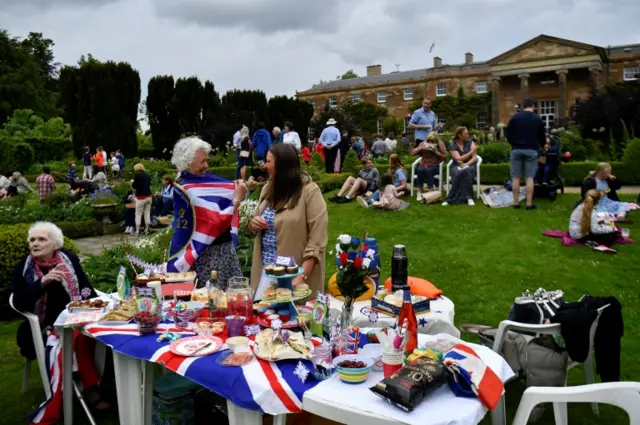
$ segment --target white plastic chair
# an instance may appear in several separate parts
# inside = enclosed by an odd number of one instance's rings
[[[417,178],[417,174],[416,172],[417,168],[420,164],[422,158],[418,157],[412,164],[411,171],[411,186],[410,193],[413,197],[416,183],[415,182]],[[439,167],[439,173],[434,177],[438,179],[439,185],[439,192],[442,192],[443,181],[442,180],[443,170],[443,166],[444,162],[440,162]]]
[[[538,336],[542,335],[561,336],[561,325],[557,323],[550,324],[536,325],[521,323],[507,320],[503,320],[500,324],[497,331],[492,349],[500,354],[506,333],[513,330],[532,332]],[[595,334],[602,312],[610,305],[608,304],[598,309],[597,316],[591,325],[589,336],[589,349],[587,357],[583,363],[572,361],[567,365],[567,371],[577,366],[582,365],[585,378],[587,384],[593,384],[595,380],[593,365],[593,351]],[[504,393],[500,402],[496,407],[492,416],[492,421],[493,425],[504,425],[506,420]],[[599,415],[598,405],[595,401],[592,405],[592,410],[595,415]],[[518,379],[515,376],[512,380]]]
[[[483,160],[479,155],[476,155],[477,160],[476,164],[476,178],[475,176],[476,184],[476,196],[479,200],[481,192],[480,174],[481,164]],[[449,193],[451,182],[450,172],[450,168],[453,163],[453,160],[450,160],[447,165],[446,170],[446,179],[445,177],[446,185],[446,190],[447,194]]]
[[[615,382],[613,383],[602,383],[569,387],[531,387],[525,391],[519,405],[512,425],[526,425],[533,408],[542,403],[553,403],[555,421],[556,425],[568,425],[567,403],[602,403],[614,405],[625,410],[629,416],[630,425],[640,425],[640,382]]]

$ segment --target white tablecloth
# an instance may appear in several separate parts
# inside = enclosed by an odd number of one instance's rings
[[[367,424],[371,425],[395,423],[414,425],[477,425],[484,417],[488,410],[477,399],[461,398],[456,397],[445,383],[439,390],[429,395],[413,412],[408,413],[390,404],[368,389],[384,378],[382,373],[371,371],[366,382],[358,385],[343,384],[336,374],[305,393],[303,400],[303,409],[308,410],[305,406],[314,406],[308,411],[332,420],[350,424]],[[481,358],[500,378],[504,382],[515,375],[504,359],[487,347],[464,342],[474,349]],[[437,335],[419,335],[419,342],[446,338],[461,342],[457,339],[445,334]]]
[[[445,296],[441,296],[437,299],[431,300],[430,307],[430,311],[424,314],[416,315],[419,322],[419,333],[430,334],[446,333],[459,339],[461,333],[454,325],[455,307],[453,302]],[[396,323],[397,319],[393,317],[382,314],[378,314],[378,321],[375,323],[370,322],[368,315],[361,313],[362,308],[371,306],[371,301],[363,301],[354,303],[353,324],[361,328],[380,328],[392,326]],[[331,309],[342,309],[343,302],[332,298],[330,305]]]

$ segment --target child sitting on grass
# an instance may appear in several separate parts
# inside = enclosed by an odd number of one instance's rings
[[[578,205],[571,214],[569,225],[569,233],[571,238],[587,245],[603,245],[609,247],[616,241],[618,234],[615,226],[610,224],[605,223],[599,219],[596,210],[597,207],[602,198],[601,192],[595,189],[590,189],[586,194],[583,202]]]
[[[377,191],[368,199],[362,196],[357,197],[358,203],[363,207],[368,208],[371,206],[378,209],[395,210],[402,210],[408,207],[408,203],[400,199],[401,197],[393,183],[392,175],[385,173],[381,179],[380,190]]]

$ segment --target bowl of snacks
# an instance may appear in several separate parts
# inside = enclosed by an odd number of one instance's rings
[[[195,321],[195,330],[196,334],[203,336],[216,336],[224,332],[225,326],[225,322],[214,319],[208,318],[200,318]]]
[[[336,369],[341,381],[348,384],[359,384],[364,382],[367,380],[369,372],[374,365],[374,361],[369,357],[358,354],[350,354],[348,355],[342,355],[334,358],[332,362]]]
[[[158,324],[160,321],[160,316],[156,314],[153,314],[147,311],[143,311],[135,314],[133,318],[137,324],[140,335],[148,335],[155,334],[157,329]]]

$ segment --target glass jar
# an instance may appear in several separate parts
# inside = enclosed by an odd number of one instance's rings
[[[226,300],[227,300],[227,315],[232,316],[240,316],[245,317],[248,323],[252,323],[253,311],[253,292],[249,285],[249,279],[242,277],[234,277],[229,280],[228,284]]]
[[[208,289],[208,301],[209,317],[214,319],[223,320],[227,315],[227,298],[225,293],[221,289],[216,286],[210,286]]]
[[[329,378],[333,374],[334,370],[332,363],[332,355],[330,346],[327,344],[322,344],[322,345],[315,347],[312,357],[312,362],[314,366],[313,376],[319,380],[324,380]]]

